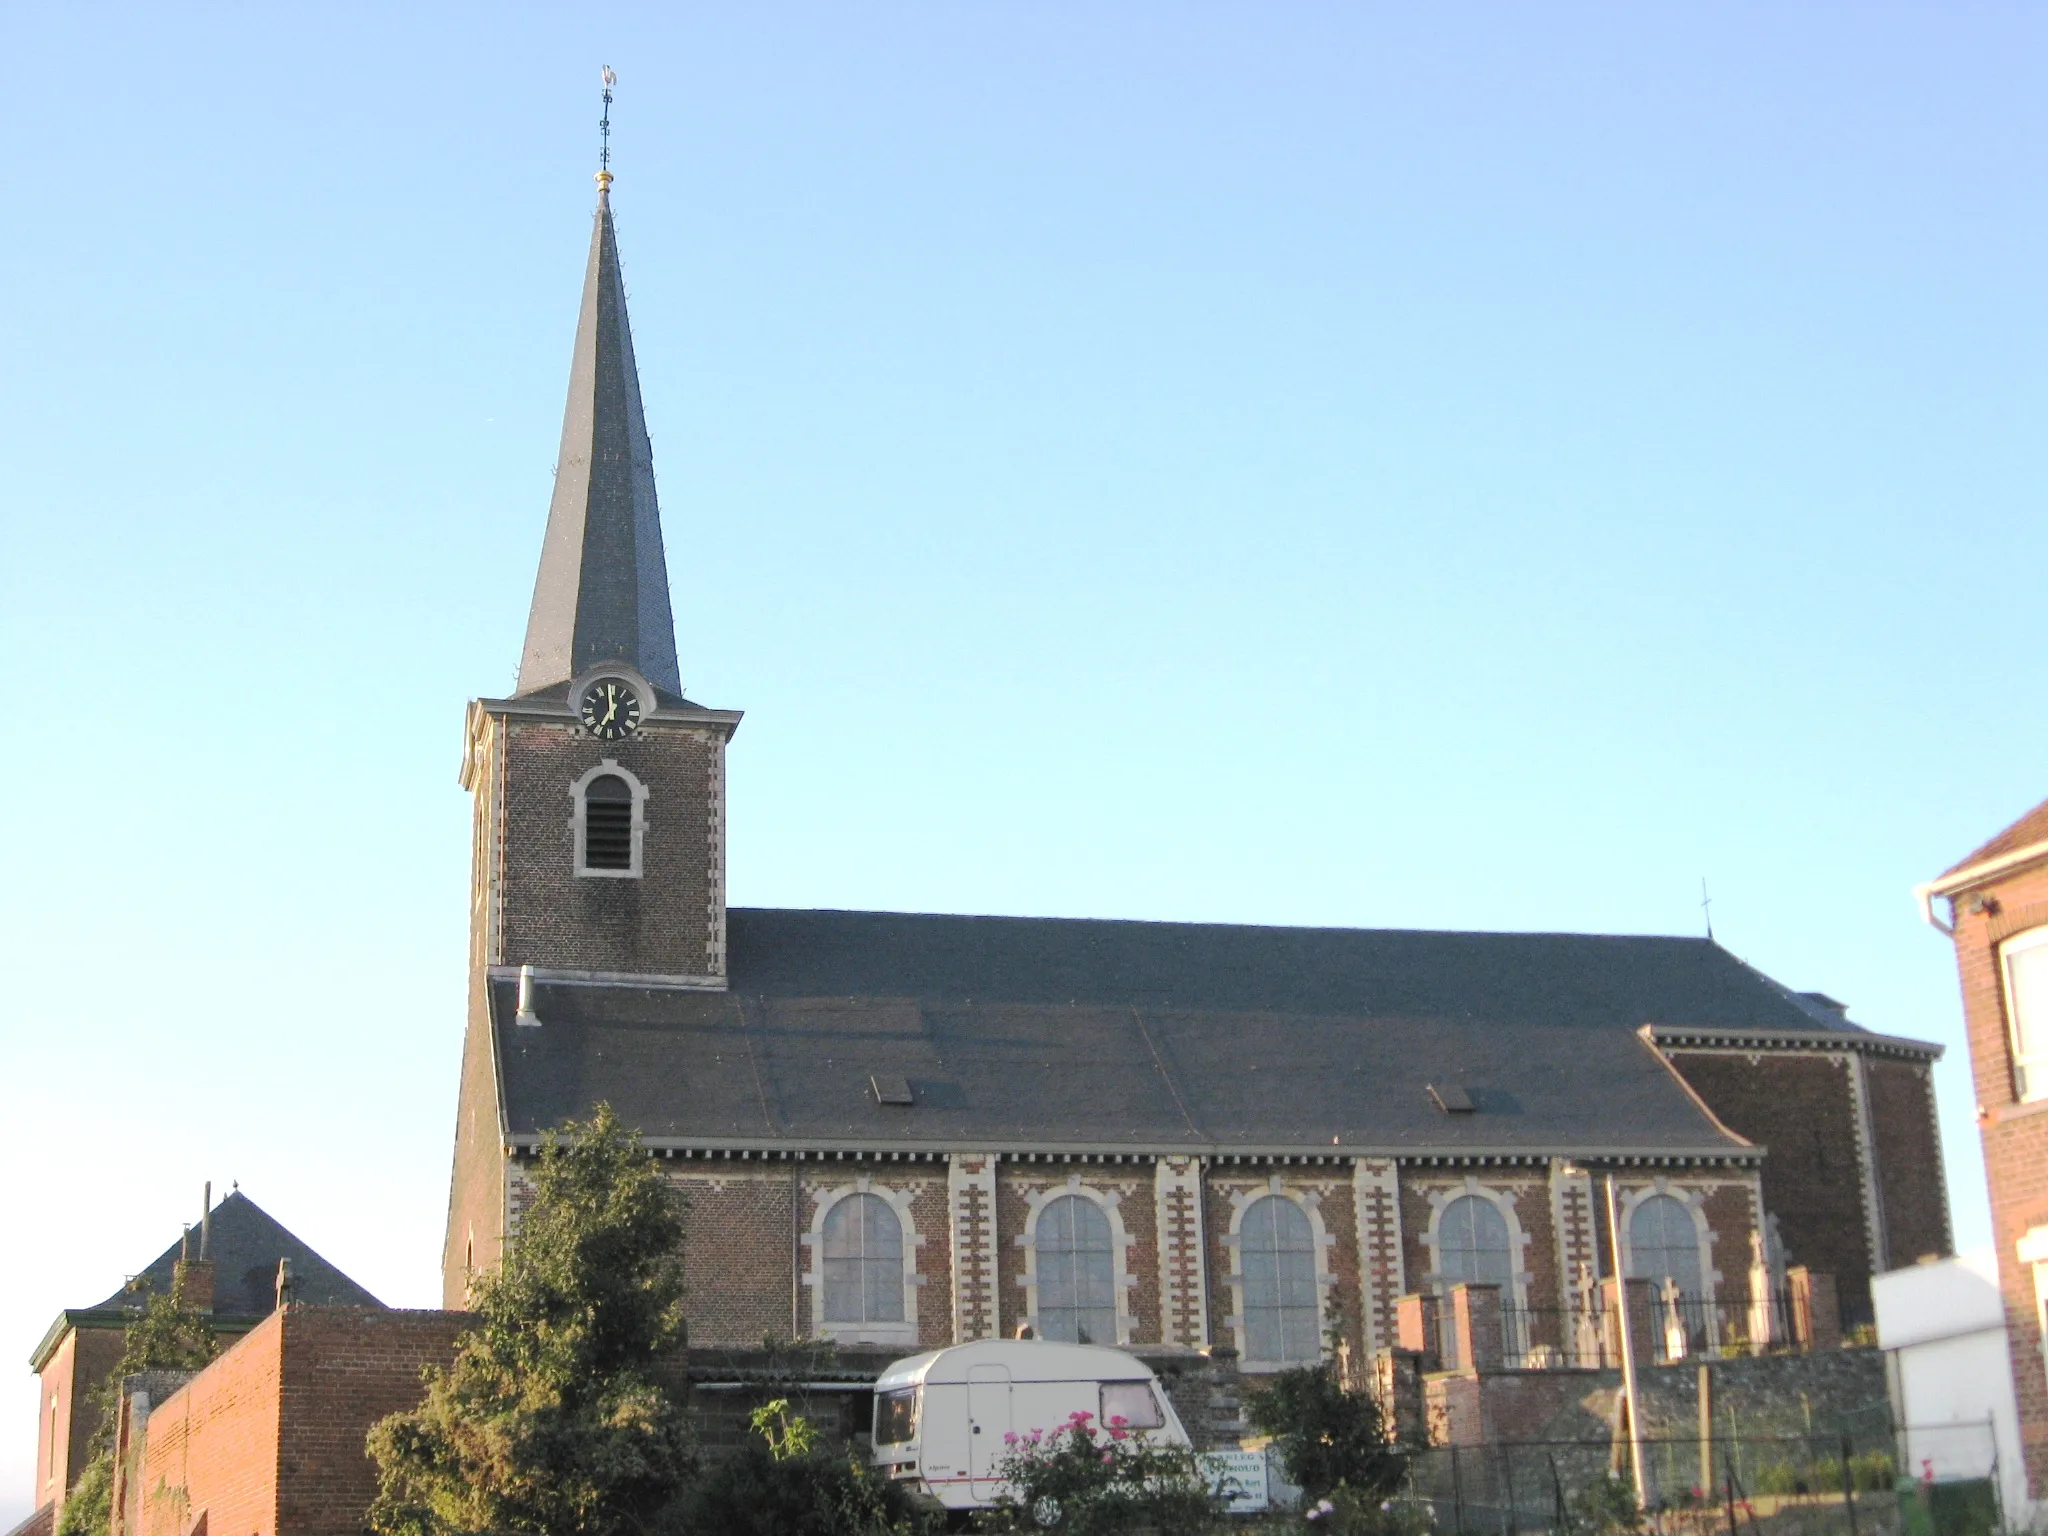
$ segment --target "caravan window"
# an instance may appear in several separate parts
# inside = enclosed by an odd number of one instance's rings
[[[875,1404],[873,1439],[877,1446],[909,1442],[916,1436],[918,1388],[913,1387],[877,1395]]]
[[[1104,1382],[1100,1390],[1100,1422],[1103,1426],[1140,1430],[1162,1428],[1165,1422],[1162,1410],[1150,1384],[1145,1382]]]

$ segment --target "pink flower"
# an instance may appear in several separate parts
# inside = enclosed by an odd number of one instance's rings
[[[1103,1451],[1101,1458],[1103,1464],[1108,1465],[1113,1463],[1114,1458],[1112,1453],[1108,1451]]]
[[[1018,1443],[1020,1437],[1013,1431],[1004,1433],[1003,1439],[1006,1444],[1014,1445]]]

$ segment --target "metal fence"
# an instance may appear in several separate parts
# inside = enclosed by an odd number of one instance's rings
[[[1888,1434],[1861,1437],[1794,1436],[1648,1439],[1642,1442],[1647,1530],[1662,1536],[1985,1536],[2004,1527],[1996,1492],[1996,1455],[1988,1426],[1944,1426],[1950,1437],[1978,1433],[1987,1478],[1938,1484],[1899,1462],[1901,1443]],[[1434,1447],[1415,1453],[1394,1505],[1424,1518],[1435,1531],[1463,1536],[1512,1536],[1543,1531],[1562,1536],[1599,1536],[1625,1525],[1635,1501],[1627,1441],[1528,1440],[1469,1447]]]
[[[1797,1314],[1792,1296],[1785,1290],[1765,1293],[1701,1296],[1677,1293],[1651,1298],[1649,1317],[1653,1359],[1647,1363],[1669,1363],[1681,1359],[1757,1353],[1797,1347]],[[1506,1363],[1512,1368],[1618,1368],[1621,1364],[1619,1318],[1596,1292],[1574,1307],[1502,1306],[1502,1333]],[[1457,1343],[1447,1314],[1440,1324],[1447,1361],[1456,1357]]]

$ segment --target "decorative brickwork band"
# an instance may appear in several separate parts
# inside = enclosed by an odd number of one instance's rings
[[[1191,1156],[1163,1156],[1155,1163],[1155,1198],[1160,1257],[1161,1340],[1169,1344],[1199,1348],[1209,1345],[1202,1212],[1202,1160]]]
[[[998,1334],[996,1272],[996,1158],[993,1153],[955,1153],[949,1157],[948,1184],[952,1239],[953,1309],[953,1341],[961,1342],[994,1337]]]
[[[1355,1159],[1353,1176],[1356,1225],[1360,1250],[1361,1318],[1368,1353],[1395,1346],[1398,1340],[1397,1300],[1405,1288],[1400,1224],[1398,1167],[1392,1159]]]
[[[1558,1249],[1558,1273],[1562,1286],[1583,1273],[1595,1275],[1599,1271],[1591,1177],[1582,1169],[1565,1159],[1552,1159],[1550,1166],[1550,1187],[1552,1222]]]

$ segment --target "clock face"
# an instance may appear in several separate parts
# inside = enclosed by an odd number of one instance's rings
[[[600,678],[587,685],[581,697],[579,714],[582,722],[591,735],[601,740],[612,741],[623,738],[638,728],[641,718],[642,707],[636,688],[621,678]]]

